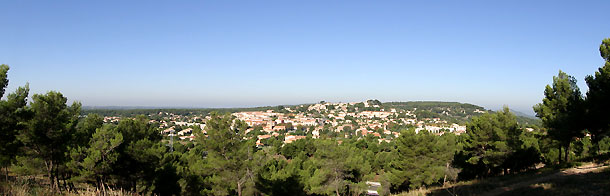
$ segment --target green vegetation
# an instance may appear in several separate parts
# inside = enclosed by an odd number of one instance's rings
[[[584,114],[583,99],[579,89],[576,85],[576,80],[572,77],[561,71],[560,70],[558,76],[553,77],[553,86],[547,85],[544,92],[545,96],[542,103],[535,105],[534,109],[538,117],[542,119],[544,126],[548,128],[548,136],[552,139],[560,142],[559,149],[559,156],[561,156],[562,148],[564,149],[564,159],[559,159],[560,163],[563,160],[567,162],[568,158],[570,144],[574,138],[581,138],[584,134],[584,127],[583,118]]]
[[[455,153],[456,145],[455,135],[447,134],[439,137],[426,132],[417,134],[412,130],[407,130],[396,140],[395,145],[394,159],[391,163],[390,170],[391,173],[390,178],[393,190],[415,189],[423,186],[438,183],[441,179],[446,180],[447,175],[450,175],[449,164],[453,161],[453,157]]]
[[[496,113],[483,115],[479,117],[475,117],[467,126],[468,132],[462,138],[463,150],[458,152],[457,156],[463,170],[461,174],[463,178],[486,177],[517,172],[532,168],[535,164],[540,162],[540,155],[538,146],[535,136],[523,131],[519,126],[514,115],[510,112],[508,108],[503,109],[505,110]]]
[[[480,115],[484,112],[488,112],[482,107],[471,104],[454,102],[445,102],[423,101],[415,101],[411,102],[388,102],[383,104],[383,107],[387,109],[392,108],[407,110],[415,110],[415,114],[419,117],[424,118],[439,118],[453,123],[464,124],[472,118],[472,117]]]
[[[387,110],[394,108],[404,110],[415,110],[415,114],[419,117],[424,118],[439,118],[448,122],[460,124],[465,124],[473,118],[481,115],[485,113],[492,113],[495,111],[487,110],[480,106],[466,103],[450,102],[422,101],[413,101],[411,102],[391,102],[383,103],[383,108]],[[541,120],[522,115],[520,116],[516,116],[518,123],[525,126],[541,126]]]
[[[354,133],[356,128],[350,126],[336,132],[329,123],[322,125],[296,126],[297,130],[292,130],[292,124],[281,122],[283,135],[257,142],[262,133],[262,125],[250,126],[227,112],[250,110],[274,109],[287,114],[286,118],[294,118],[297,111],[308,111],[307,106],[285,107],[267,107],[247,109],[227,109],[216,112],[211,109],[178,109],[169,111],[198,116],[201,123],[205,119],[205,129],[192,125],[176,126],[177,131],[193,127],[194,139],[170,144],[164,138],[153,114],[167,111],[159,109],[141,110],[90,110],[84,113],[79,102],[68,104],[66,96],[54,91],[33,95],[28,105],[29,85],[21,87],[0,101],[0,165],[4,169],[0,195],[18,191],[33,194],[39,194],[38,188],[43,187],[53,194],[88,194],[90,188],[99,194],[115,194],[116,190],[143,195],[364,195],[369,188],[368,181],[379,182],[378,192],[383,195],[434,187],[444,193],[458,193],[453,190],[438,188],[450,184],[464,185],[464,190],[478,190],[491,191],[520,180],[528,180],[531,171],[540,177],[558,174],[543,172],[549,168],[569,167],[582,160],[595,161],[607,159],[610,152],[610,123],[605,112],[610,110],[607,102],[610,90],[610,39],[604,39],[600,50],[606,64],[593,75],[586,78],[590,90],[583,97],[574,78],[561,71],[544,90],[545,98],[533,108],[541,120],[540,126],[522,122],[507,108],[496,112],[486,111],[480,106],[450,102],[399,102],[381,103],[377,99],[351,105],[335,106],[354,111],[408,109],[423,118],[440,118],[452,122],[462,122],[467,125],[465,134],[455,135],[450,132],[431,132],[396,122],[385,121],[378,116],[367,117],[362,121],[385,123],[392,131],[386,135],[381,127],[367,127]],[[582,183],[591,183],[595,190],[608,191],[608,170],[578,178],[542,178],[533,188],[516,187],[505,194],[598,194],[572,189]],[[8,66],[0,65],[0,96],[4,96],[4,91],[8,82]],[[111,123],[104,123],[103,116],[129,116]],[[331,112],[319,110],[309,114],[317,117],[330,116]],[[352,121],[361,120],[352,116],[340,122],[352,126]],[[323,135],[315,139],[311,132],[318,129]],[[299,140],[289,141],[284,139],[301,135]],[[472,178],[481,183],[466,184]],[[459,192],[466,195],[484,192]],[[394,130],[401,132],[398,137],[394,138]],[[543,164],[547,166],[541,170],[535,169]],[[405,113],[391,113],[391,115],[408,115]]]

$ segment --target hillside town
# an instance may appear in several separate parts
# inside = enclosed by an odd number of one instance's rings
[[[320,102],[316,104],[292,106],[280,106],[276,108],[262,111],[245,111],[231,113],[235,118],[245,123],[248,127],[245,133],[257,137],[256,146],[264,147],[270,138],[280,139],[284,144],[309,137],[316,139],[321,138],[354,138],[371,137],[376,139],[380,142],[389,142],[400,135],[400,129],[413,128],[416,132],[425,131],[438,135],[449,133],[458,135],[466,132],[466,126],[455,123],[450,123],[440,118],[420,118],[415,114],[416,108],[412,110],[382,107],[380,102],[373,100],[361,102],[339,103]],[[176,140],[190,141],[194,140],[196,132],[199,131],[205,134],[205,122],[211,117],[202,115],[181,115],[165,112],[160,112],[156,114],[150,114],[150,123],[157,123],[163,135],[176,138]],[[117,123],[121,117],[105,117],[104,122],[109,123]],[[486,112],[476,108],[475,113],[483,113]]]

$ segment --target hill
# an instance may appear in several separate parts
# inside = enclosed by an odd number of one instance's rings
[[[383,103],[383,107],[387,109],[392,108],[410,110],[415,110],[416,116],[423,118],[440,118],[452,123],[463,124],[469,121],[472,117],[479,116],[485,113],[493,113],[494,111],[485,109],[484,107],[468,103],[450,102],[426,101],[412,101],[408,102],[389,102]],[[536,118],[517,111],[511,110],[517,118],[518,123],[524,126],[540,125],[540,120]]]
[[[391,109],[414,111],[418,118],[439,118],[450,123],[464,124],[469,121],[472,117],[479,116],[485,113],[494,112],[483,107],[468,103],[429,101],[409,101],[407,102],[391,102],[379,103],[384,110],[388,111]],[[221,113],[229,113],[243,111],[253,111],[276,110],[286,107],[293,107],[296,105],[279,105],[277,106],[269,106],[242,108],[165,108],[161,107],[157,108],[150,107],[108,106],[101,107],[91,106],[87,106],[83,107],[82,114],[95,113],[105,116],[118,116],[129,117],[139,115],[144,115],[155,114],[161,112],[166,112],[181,115],[207,115],[214,110]],[[541,121],[534,117],[528,116],[520,112],[513,111],[517,117],[518,122],[524,126],[539,125]],[[306,107],[312,104],[300,104]]]
[[[411,101],[409,102],[389,102],[383,103],[383,108],[392,108],[408,110],[414,111],[418,118],[440,118],[441,120],[445,120],[450,123],[464,124],[472,118],[472,117],[481,115],[488,112],[491,112],[480,106],[475,105],[466,103],[452,102],[424,101]]]

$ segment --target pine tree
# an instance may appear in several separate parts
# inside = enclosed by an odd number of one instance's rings
[[[478,177],[494,175],[506,170],[505,162],[514,150],[514,143],[519,139],[514,137],[514,134],[519,131],[515,116],[510,113],[509,109],[505,107],[504,110],[493,114],[487,113],[481,116],[473,118],[467,125],[467,131],[464,137],[464,147],[463,151],[466,156],[466,162],[471,166],[466,166],[465,169],[469,169],[474,171],[464,171]]]
[[[364,190],[365,185],[364,176],[370,173],[371,167],[364,157],[356,147],[348,145],[338,145],[336,140],[315,140],[316,150],[312,157],[308,158],[303,163],[303,170],[301,173],[305,190],[309,194],[313,194],[340,195],[348,193],[356,195],[361,194]]]
[[[393,191],[409,189],[413,189],[432,184],[437,182],[445,176],[445,172],[448,163],[450,163],[453,157],[455,143],[449,138],[443,138],[433,135],[426,131],[422,131],[417,134],[412,128],[408,130],[403,130],[400,135],[395,141],[394,159],[391,163],[390,174],[390,180]]]
[[[207,136],[199,134],[197,138],[198,145],[202,145],[207,154],[207,165],[213,173],[209,179],[212,183],[212,189],[210,194],[217,195],[230,195],[232,191],[236,191],[238,195],[246,194],[248,195],[253,194],[255,183],[253,156],[255,147],[253,139],[248,140],[244,140],[247,125],[230,115],[222,115],[215,113],[210,114],[211,119],[206,122],[206,128]]]
[[[119,145],[123,143],[123,135],[110,126],[105,126],[97,129],[90,141],[89,146],[85,151],[85,157],[80,164],[81,168],[80,173],[81,177],[94,182],[98,186],[95,186],[104,190],[109,180],[109,175],[111,174],[119,155],[117,148]]]
[[[570,76],[560,70],[558,76],[554,76],[552,86],[547,85],[544,92],[545,96],[541,103],[534,106],[534,111],[536,112],[536,116],[542,120],[545,127],[548,128],[548,136],[555,140],[559,141],[560,145],[558,148],[561,156],[562,148],[564,149],[564,161],[569,161],[569,148],[572,141],[576,138],[582,137],[584,134],[584,109],[583,105],[584,101],[577,85],[574,77]]]
[[[585,78],[585,80],[588,86],[588,90],[586,99],[587,117],[588,121],[587,124],[587,128],[592,134],[592,140],[596,143],[606,136],[610,136],[610,118],[607,112],[610,111],[610,89],[610,38],[605,38],[600,46],[600,53],[605,62],[604,66],[603,66],[596,71],[594,75],[590,75]]]
[[[28,123],[28,128],[20,134],[19,138],[23,143],[28,156],[33,160],[39,158],[44,161],[45,170],[52,187],[59,190],[59,180],[64,178],[64,164],[67,159],[65,152],[67,152],[72,134],[74,133],[81,107],[80,103],[75,102],[70,106],[66,106],[67,98],[58,92],[51,91],[44,95],[36,94],[32,97],[33,101],[30,105],[33,113],[33,117]]]
[[[5,100],[0,100],[0,167],[2,167],[6,170],[5,178],[8,182],[8,167],[14,162],[18,152],[18,148],[22,145],[17,139],[17,135],[26,128],[24,122],[28,120],[30,116],[30,113],[27,109],[27,99],[29,91],[29,86],[27,83],[24,87],[20,87],[13,93],[7,95]],[[0,98],[3,98],[6,87],[8,83],[7,74],[9,67],[3,64],[0,67]]]
[[[162,138],[157,128],[150,124],[145,116],[140,115],[133,119],[124,119],[119,122],[115,129],[123,136],[123,143],[116,148],[119,154],[116,166],[113,171],[115,176],[119,176],[118,185],[133,192],[149,194],[153,192],[155,187],[153,185],[156,173],[155,172],[159,166],[164,153],[167,152],[167,148],[160,142]]]

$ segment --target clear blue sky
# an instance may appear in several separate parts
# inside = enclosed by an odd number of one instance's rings
[[[597,49],[602,39],[610,36],[609,13],[610,1],[468,1],[351,1],[76,1],[0,1],[0,63],[11,65],[9,92],[29,81],[32,93],[44,93],[51,90],[59,91],[69,98],[90,106],[148,106],[227,107],[309,103],[321,101],[343,102],[376,99],[383,101],[433,100],[467,102],[498,110],[503,105],[531,114],[531,107],[542,100],[544,87],[560,69],[577,78],[582,91],[586,92],[584,78],[603,64]]]

